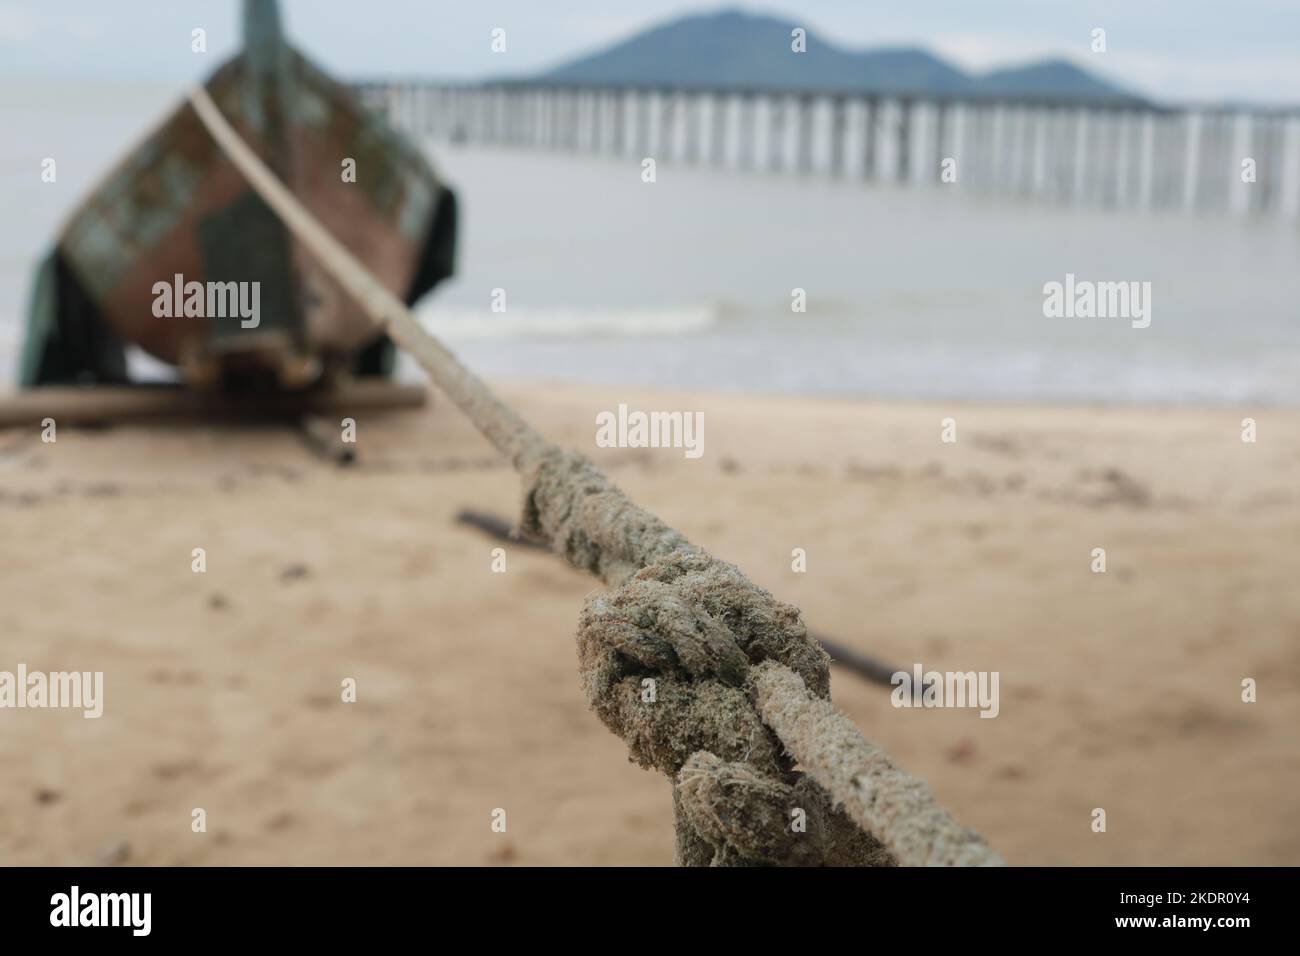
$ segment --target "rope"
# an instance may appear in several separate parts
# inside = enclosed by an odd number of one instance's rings
[[[230,160],[305,246],[371,317],[420,363],[444,392],[512,463],[525,479],[521,532],[544,540],[576,567],[596,574],[613,590],[588,599],[582,612],[577,641],[583,684],[589,703],[606,725],[627,743],[632,761],[661,770],[673,783],[678,862],[686,865],[999,864],[1000,858],[938,806],[926,785],[899,770],[830,704],[827,656],[808,636],[798,611],[752,584],[738,569],[694,547],[684,536],[632,502],[584,457],[549,444],[419,324],[415,316],[310,214],[229,125],[203,88],[194,88],[189,98],[197,115]]]
[[[831,706],[829,700],[811,696],[798,673],[771,663],[761,663],[751,670],[750,697],[761,717],[808,772],[856,822],[882,842],[896,858],[910,865],[947,866],[981,866],[1001,863],[975,831],[960,827],[936,802],[928,786],[897,768],[882,750],[865,739],[853,723]]]
[[[203,87],[194,87],[189,97],[193,109],[218,145],[272,210],[372,319],[427,370],[445,394],[470,418],[495,447],[519,466],[530,454],[546,448],[544,439],[487,388],[485,384],[436,339],[427,333],[403,302],[374,277],[367,268],[311,215],[229,124]]]

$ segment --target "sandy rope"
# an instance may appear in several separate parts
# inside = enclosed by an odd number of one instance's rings
[[[413,314],[317,222],[236,133],[201,87],[189,97],[199,119],[256,191],[372,318],[422,365],[446,394],[525,477],[522,531],[543,539],[576,567],[595,573],[614,590],[586,602],[577,637],[583,682],[590,704],[607,726],[627,742],[632,760],[663,771],[674,783],[678,862],[690,865],[864,865],[997,864],[1000,859],[938,807],[927,786],[899,770],[830,705],[827,656],[808,636],[797,610],[753,585],[739,570],[693,547],[685,537],[633,503],[584,457],[551,446],[420,324]]]
[[[826,700],[812,696],[797,673],[778,665],[764,662],[751,669],[750,695],[764,723],[783,741],[791,754],[857,823],[880,840],[904,865],[973,866],[1001,865],[1001,861],[974,831],[963,828],[938,805],[927,785],[897,768],[882,750],[865,739],[858,729]]]

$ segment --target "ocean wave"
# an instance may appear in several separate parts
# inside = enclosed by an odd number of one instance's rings
[[[560,307],[554,308],[511,308],[498,313],[487,310],[460,310],[438,307],[420,310],[419,318],[431,332],[454,341],[544,339],[560,339],[590,337],[627,338],[684,336],[708,331],[721,321],[721,311],[717,306],[705,305],[670,309],[587,309]]]

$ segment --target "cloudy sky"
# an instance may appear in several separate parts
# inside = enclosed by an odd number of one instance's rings
[[[795,0],[755,3],[739,0],[725,6],[782,16],[841,46],[920,45],[973,69],[1062,55],[1118,83],[1160,99],[1300,102],[1300,0],[869,0]],[[724,4],[661,0],[281,0],[288,28],[297,43],[339,75],[417,74],[464,78],[529,72],[610,43],[646,27],[680,15],[720,9]],[[0,74],[12,76],[62,76],[181,81],[204,74],[237,45],[240,0],[0,0]],[[190,52],[190,35],[195,26],[206,28],[210,46],[205,57]],[[1089,50],[1091,31],[1099,26],[1107,31],[1108,52],[1096,55]],[[492,28],[506,28],[508,53],[492,54],[489,45]]]

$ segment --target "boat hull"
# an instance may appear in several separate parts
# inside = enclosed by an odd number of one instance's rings
[[[34,296],[29,334],[33,339],[20,377],[29,385],[51,376],[39,348],[42,337],[83,338],[86,324],[103,323],[102,336],[138,346],[161,361],[178,367],[191,383],[211,387],[236,375],[269,374],[285,385],[309,384],[328,368],[351,364],[381,337],[371,321],[283,227],[220,150],[188,103],[181,106],[126,159],[73,215],[60,236],[45,278],[46,294]],[[453,270],[456,198],[440,182],[420,150],[294,50],[285,47],[282,74],[269,83],[243,54],[224,65],[205,86],[231,124],[325,227],[393,293],[411,303]],[[172,290],[208,288],[255,290],[259,315],[231,314],[221,294],[178,302]],[[113,369],[91,369],[96,379],[113,379]],[[65,316],[69,300],[80,305],[78,317]]]

